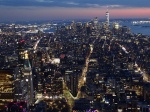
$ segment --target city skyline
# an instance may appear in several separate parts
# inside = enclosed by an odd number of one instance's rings
[[[150,56],[150,34],[149,30],[150,26],[150,20],[141,18],[137,19],[111,19],[117,17],[117,14],[122,17],[128,16],[136,16],[135,9],[139,13],[140,17],[145,17],[144,13],[148,14],[150,13],[137,8],[130,8],[130,11],[119,8],[111,8],[106,6],[102,9],[89,7],[83,9],[82,7],[61,7],[61,11],[58,7],[29,6],[22,6],[18,4],[18,6],[2,6],[4,9],[7,8],[7,13],[3,9],[0,21],[5,18],[9,22],[0,22],[0,78],[0,111],[3,112],[75,112],[73,111],[81,112],[85,111],[92,112],[146,112],[150,110]],[[53,17],[57,19],[53,21],[47,20]],[[33,21],[23,21],[21,20],[29,20],[33,19]],[[13,22],[13,19],[20,20]],[[91,21],[87,18],[91,16]],[[9,14],[8,18],[5,14]],[[69,20],[69,16],[73,20]],[[43,19],[47,21],[39,21]],[[96,15],[98,17],[92,17]],[[29,13],[26,12],[27,9]]]
[[[145,1],[147,2],[143,2],[142,0],[131,1],[127,0],[121,0],[123,1],[117,0],[104,0],[106,1],[101,0],[97,1],[98,0],[89,1],[91,0],[81,0],[83,1],[75,0],[70,1],[68,0],[64,0],[60,1],[56,0],[55,1],[49,0],[21,0],[23,1],[16,0],[10,1],[12,0],[0,0],[0,13],[1,17],[0,21],[11,21],[38,20],[45,20],[64,19],[78,19],[76,18],[83,19],[90,19],[94,17],[103,18],[101,19],[105,18],[105,13],[108,7],[110,13],[111,13],[110,17],[113,18],[149,18],[150,8],[148,5],[149,3],[150,5],[150,1],[146,0]]]

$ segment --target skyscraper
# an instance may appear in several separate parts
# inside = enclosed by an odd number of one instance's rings
[[[23,66],[24,60],[24,50],[25,52],[24,47],[25,42],[26,41],[22,40],[18,42],[18,46],[17,50],[18,54],[18,62],[19,66]]]
[[[98,22],[98,18],[96,16],[93,21],[94,27],[96,29],[98,29],[99,23]]]
[[[25,42],[26,41],[22,40],[18,43],[18,63],[19,75],[18,73],[17,78],[15,82],[17,84],[18,84],[17,90],[18,89],[16,92],[18,96],[16,98],[17,101],[27,101],[28,104],[31,104],[33,101],[33,86],[32,71],[28,55],[28,51],[26,50],[25,49]]]
[[[109,13],[107,8],[106,15],[106,25],[108,29],[110,24],[109,21]]]
[[[4,108],[4,104],[5,105],[9,102],[13,101],[14,99],[14,93],[15,95],[14,90],[14,85],[13,87],[14,83],[14,75],[13,70],[9,69],[0,69],[0,78],[1,76],[0,81],[0,110]]]
[[[25,59],[24,53],[25,49],[24,48],[25,41],[23,40],[22,40],[18,42],[18,46],[17,50],[18,56],[18,64],[16,68],[18,72],[15,79],[15,100],[18,101],[25,101],[27,96],[27,87],[26,82],[24,78],[23,72],[24,64],[24,57]]]
[[[32,104],[33,102],[33,84],[32,71],[29,59],[28,54],[27,50],[26,52],[25,50],[25,56],[24,63],[23,74],[26,81],[27,86],[27,90],[28,98],[27,100],[29,104]]]

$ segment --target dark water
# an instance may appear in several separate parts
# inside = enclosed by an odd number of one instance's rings
[[[132,21],[123,21],[125,22],[120,22],[120,25],[125,26],[126,26],[130,27],[131,31],[132,32],[138,34],[136,33],[141,33],[145,35],[149,35],[150,37],[150,24],[144,24],[134,25],[133,26]]]

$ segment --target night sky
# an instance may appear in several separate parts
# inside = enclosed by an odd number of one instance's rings
[[[146,18],[144,17],[150,18],[150,0],[0,0],[0,21],[23,20],[44,20],[63,19],[74,19],[81,18],[88,19],[96,17],[104,19],[105,14],[108,6],[108,8],[110,13],[110,17],[113,18]]]

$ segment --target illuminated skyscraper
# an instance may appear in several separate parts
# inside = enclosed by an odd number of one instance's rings
[[[24,58],[25,58],[24,53],[24,49],[25,51],[24,46],[25,42],[26,41],[22,40],[18,42],[18,46],[17,50],[18,56],[18,61],[17,70],[18,72],[15,79],[15,100],[18,101],[25,101],[27,98],[26,99],[27,95],[26,97],[27,93],[27,89],[26,82],[24,78],[23,72]]]
[[[106,17],[106,25],[109,29],[110,22],[109,21],[109,13],[107,8]]]
[[[93,21],[94,25],[94,28],[97,29],[98,29],[98,24],[99,26],[98,22],[98,18],[96,16]]]
[[[27,101],[28,104],[31,104],[33,101],[33,86],[32,71],[28,55],[28,51],[26,50],[25,49],[24,44],[25,46],[25,42],[26,41],[22,40],[18,43],[18,65],[19,75],[18,73],[17,78],[15,82],[17,84],[18,84],[17,90],[16,91],[16,95],[19,95],[17,96],[16,96],[16,100]]]
[[[14,93],[15,95],[14,90],[14,74],[13,70],[9,69],[0,69],[0,112],[2,108],[3,109],[6,104],[14,100]]]
[[[119,27],[119,23],[115,22],[114,24],[113,22],[113,29],[118,30],[120,26]]]
[[[28,99],[27,100],[29,104],[32,104],[33,102],[33,84],[32,71],[31,66],[29,60],[28,53],[26,50],[25,52],[24,55],[25,53],[24,66],[23,73],[27,86],[27,91]]]

